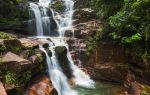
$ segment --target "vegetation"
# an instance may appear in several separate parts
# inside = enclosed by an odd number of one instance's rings
[[[28,1],[26,0],[1,0],[0,3],[0,28],[5,28],[17,25],[20,25],[20,21],[21,21],[28,18],[28,9],[26,8],[26,4],[24,4]]]
[[[149,51],[150,45],[149,43],[150,41],[150,1],[148,0],[106,0],[90,0],[88,4],[93,8],[97,10],[97,14],[98,18],[104,22],[104,27],[93,36],[95,37],[91,37],[87,42],[89,46],[88,49],[91,53],[92,48],[93,48],[98,45],[100,41],[114,42],[119,44],[123,45],[126,49],[136,53],[141,56],[145,55],[143,54],[149,55],[150,53],[150,49]]]

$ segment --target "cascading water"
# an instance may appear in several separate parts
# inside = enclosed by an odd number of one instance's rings
[[[37,36],[43,36],[43,28],[41,18],[42,20],[41,14],[39,8],[39,6],[34,3],[30,3],[30,7],[33,12],[34,12],[36,25]]]
[[[46,56],[46,60],[48,67],[50,78],[52,82],[53,86],[54,86],[58,93],[58,95],[78,95],[76,94],[78,93],[71,89],[71,88],[67,81],[67,79],[64,74],[63,74],[61,69],[58,63],[57,59],[55,55],[55,52],[53,47],[50,47],[50,49],[52,52],[52,57],[49,56],[45,49],[41,46],[40,45],[40,49],[44,52]]]
[[[49,5],[51,2],[51,0],[39,0],[39,2],[37,3],[30,2],[29,5],[31,11],[33,11],[35,18],[34,17],[36,24],[36,33],[37,35],[35,36],[44,36],[45,32],[48,32],[49,35],[50,29],[50,20],[48,15],[47,14],[48,9]]]
[[[51,12],[52,16],[50,17],[47,14],[47,10],[49,7],[49,5],[54,1],[48,0],[38,0],[40,1],[35,3],[31,2],[29,3],[30,7],[30,9],[34,12],[36,25],[37,35],[35,36],[41,36],[41,38],[45,38],[44,36],[45,32],[49,32],[47,31],[46,31],[50,26],[50,22],[49,18],[54,18],[53,19],[57,25],[59,34],[59,37],[54,38],[50,38],[53,43],[53,45],[49,44],[50,45],[49,50],[51,50],[52,54],[52,57],[50,57],[46,51],[42,46],[42,45],[39,46],[41,50],[45,53],[46,57],[47,67],[48,65],[48,71],[53,85],[57,91],[59,95],[77,95],[77,93],[73,90],[71,88],[68,82],[67,77],[63,73],[56,57],[55,54],[54,48],[57,46],[65,46],[67,49],[67,56],[69,63],[70,68],[72,69],[75,81],[75,84],[83,87],[94,88],[94,83],[86,73],[85,73],[76,66],[73,61],[71,57],[67,43],[65,43],[64,38],[63,40],[66,31],[72,27],[72,23],[73,9],[74,4],[73,0],[62,0],[63,5],[64,3],[65,8],[64,12],[60,13],[51,8],[49,9]],[[50,35],[45,35],[48,36],[52,36]]]

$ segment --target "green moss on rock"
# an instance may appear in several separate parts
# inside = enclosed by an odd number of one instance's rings
[[[0,39],[9,39],[16,38],[16,36],[11,34],[10,34],[0,31]]]
[[[150,95],[150,86],[144,85],[141,86],[142,89],[140,95]]]

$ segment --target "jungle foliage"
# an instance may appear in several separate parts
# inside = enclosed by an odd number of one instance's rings
[[[133,51],[134,51],[140,55],[146,54],[146,55],[150,54],[150,30],[150,0],[107,0],[90,0],[88,3],[91,7],[97,11],[97,14],[98,18],[104,22],[104,27],[101,27],[100,31],[98,31],[94,37],[90,38],[91,39],[86,42],[89,44],[89,51],[91,51],[93,46],[95,47],[101,41],[114,42],[122,45],[127,49]]]

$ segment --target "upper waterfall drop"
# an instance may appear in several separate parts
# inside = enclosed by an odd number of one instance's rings
[[[42,19],[41,13],[39,9],[39,6],[36,4],[31,2],[29,5],[29,6],[34,13],[35,17],[36,26],[37,36],[43,36],[43,32]]]

